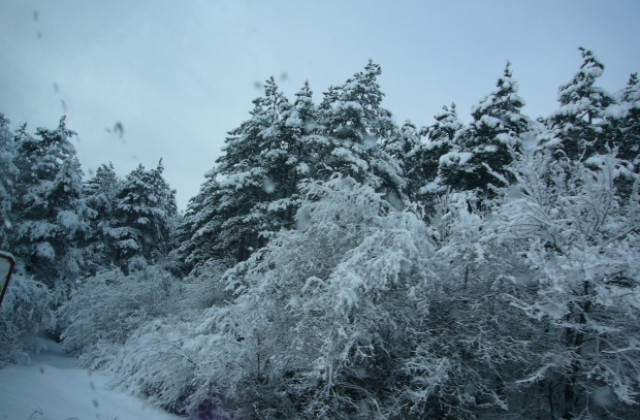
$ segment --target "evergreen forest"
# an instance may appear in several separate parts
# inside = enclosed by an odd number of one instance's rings
[[[141,165],[122,178],[110,162],[84,175],[64,115],[57,128],[28,129],[26,123],[15,127],[0,113],[0,248],[12,253],[19,264],[0,311],[0,366],[23,361],[39,347],[39,334],[55,338],[87,368],[112,372],[119,386],[168,411],[193,419],[640,419],[640,82],[637,72],[615,93],[597,86],[605,67],[589,49],[579,48],[583,60],[574,77],[558,88],[556,109],[544,117],[527,116],[510,63],[471,110],[469,122],[462,122],[455,104],[448,104],[425,125],[395,122],[378,81],[382,67],[371,61],[343,83],[328,87],[317,102],[308,83],[289,99],[269,77],[260,96],[253,101],[246,121],[226,133],[224,148],[184,212],[178,212],[174,191],[163,176],[163,160],[150,169]]]

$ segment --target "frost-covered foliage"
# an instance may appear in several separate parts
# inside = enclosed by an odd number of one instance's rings
[[[416,335],[419,339],[416,348],[404,362],[404,377],[398,395],[406,408],[398,418],[503,418],[511,409],[516,416],[517,405],[511,405],[510,398],[514,392],[512,382],[520,378],[532,355],[527,340],[531,333],[529,325],[521,325],[519,312],[511,306],[505,294],[519,295],[523,293],[509,281],[510,277],[522,275],[523,266],[514,262],[505,252],[504,246],[495,238],[498,232],[488,229],[489,217],[475,211],[471,203],[476,197],[471,192],[444,194],[434,206],[429,229],[436,246],[431,267],[437,278],[426,295],[427,300]]]
[[[579,162],[553,159],[548,155],[542,154],[526,159],[518,165],[516,173],[522,195],[511,200],[495,213],[497,228],[503,231],[501,239],[515,258],[518,253],[530,274],[525,280],[513,278],[514,285],[530,290],[527,294],[512,297],[511,305],[519,309],[538,328],[534,343],[538,357],[528,362],[529,375],[519,381],[542,415],[552,417],[561,415],[565,418],[597,418],[615,414],[624,417],[640,403],[640,346],[637,338],[640,333],[640,258],[640,225],[637,184],[630,200],[621,200],[614,186],[616,162],[614,155],[609,155],[603,167],[593,170]]]
[[[608,155],[603,164],[595,168],[567,160],[559,161],[546,154],[527,155],[514,163],[515,185],[501,192],[502,198],[484,212],[472,211],[473,193],[444,195],[435,207],[430,226],[437,248],[432,269],[438,278],[429,294],[429,312],[423,316],[423,343],[406,364],[409,372],[402,396],[413,403],[411,414],[427,414],[428,418],[452,417],[457,418],[606,418],[611,415],[626,419],[638,408],[640,349],[636,338],[639,332],[640,225],[637,189],[631,199],[623,199],[617,194],[614,183],[619,165],[613,155]]]
[[[73,354],[80,355],[84,364],[93,367],[98,367],[115,357],[117,350],[140,325],[162,316],[175,309],[174,300],[179,288],[177,281],[171,274],[159,268],[149,267],[126,275],[117,269],[99,273],[83,282],[82,286],[73,292],[70,299],[58,311],[62,331],[61,336],[65,350]]]
[[[75,133],[67,128],[63,116],[57,129],[53,130],[38,128],[36,138],[26,135],[20,137],[17,153],[14,162],[19,172],[13,196],[12,212],[15,220],[10,242],[11,251],[18,257],[18,263],[29,273],[52,288],[57,288],[66,294],[83,269],[83,263],[78,245],[86,230],[86,224],[84,220],[85,208],[81,198],[82,185],[80,164],[76,156],[75,149],[69,140]]]
[[[41,350],[37,339],[38,335],[52,330],[55,326],[55,317],[51,308],[53,297],[47,286],[35,280],[30,276],[19,274],[14,274],[0,309],[0,368],[8,363],[21,363],[29,361],[29,354]]]
[[[154,394],[164,404],[178,411],[217,410],[245,418],[285,416],[348,418],[360,414],[375,419],[394,409],[388,398],[400,375],[401,361],[411,353],[413,336],[421,320],[419,315],[426,303],[425,291],[430,279],[429,257],[433,251],[423,222],[411,213],[397,211],[378,193],[348,177],[337,176],[325,183],[312,181],[303,188],[308,201],[298,210],[296,230],[279,232],[265,248],[224,275],[234,299],[227,304],[211,308],[189,323],[183,324],[170,320],[157,321],[138,331],[128,342],[118,364],[124,381],[140,392]],[[169,373],[160,372],[158,366],[171,366]]]
[[[87,215],[89,230],[83,249],[88,272],[94,274],[101,269],[117,262],[117,254],[113,243],[113,239],[109,234],[111,228],[116,224],[115,213],[117,206],[117,195],[122,186],[122,180],[116,175],[114,166],[110,164],[100,166],[93,177],[86,181],[83,185],[83,196],[87,209]]]
[[[175,191],[171,189],[162,175],[164,169],[161,160],[156,168],[149,170],[140,165],[128,175],[117,190],[113,212],[113,218],[102,230],[109,253],[113,260],[110,262],[126,272],[133,271],[154,263],[166,263],[175,239],[174,234],[177,221],[177,206],[175,198]]]
[[[268,242],[268,238],[280,229],[290,229],[294,224],[294,217],[300,204],[300,182],[304,180],[327,180],[337,173],[343,174],[395,197],[401,207],[405,183],[399,163],[380,146],[383,141],[392,138],[395,128],[388,111],[380,106],[384,95],[376,81],[381,72],[379,65],[369,63],[363,72],[359,72],[342,85],[327,92],[318,110],[313,103],[311,91],[307,84],[296,95],[296,100],[293,106],[279,90],[273,78],[266,81],[264,96],[255,100],[251,118],[229,133],[225,141],[224,153],[217,161],[217,165],[208,173],[199,193],[189,204],[181,231],[183,242],[179,253],[186,263],[187,272],[211,261],[231,265],[244,260]]]
[[[63,123],[57,131],[39,130],[40,141],[30,137],[23,127],[13,134],[1,119],[0,172],[4,244],[13,242],[12,232],[55,232],[59,240],[20,241],[17,256],[28,262],[32,252],[68,262],[81,245],[83,265],[72,277],[79,286],[58,312],[65,347],[89,365],[117,371],[119,384],[172,411],[196,418],[368,418],[554,419],[637,418],[640,390],[640,234],[638,77],[634,74],[625,88],[613,96],[594,84],[604,68],[590,51],[582,49],[584,64],[571,82],[560,89],[560,110],[535,122],[525,115],[509,63],[495,90],[474,106],[470,125],[461,124],[454,105],[435,116],[435,123],[420,130],[411,121],[398,128],[382,104],[378,65],[371,63],[343,84],[329,89],[317,107],[307,83],[290,103],[270,78],[247,121],[228,135],[224,152],[191,202],[178,230],[173,192],[162,178],[162,167],[148,171],[140,167],[121,182],[110,166],[103,166],[77,196],[77,169]],[[22,280],[25,307],[33,317],[24,325],[15,320],[6,329],[31,333],[51,325],[48,311],[51,292],[31,279]],[[175,267],[164,263],[178,254],[188,275],[174,279]],[[5,334],[12,352],[16,361],[26,342]],[[58,213],[46,220],[42,197],[51,197]],[[41,194],[57,184],[66,195]],[[48,223],[31,223],[42,215]]]
[[[612,182],[614,172],[588,168],[578,163],[554,161],[547,155],[528,156],[513,169],[517,185],[506,189],[489,213],[470,211],[473,193],[455,193],[440,197],[428,227],[412,213],[395,210],[382,195],[348,177],[336,176],[327,182],[309,182],[303,189],[306,200],[298,211],[295,230],[281,231],[259,252],[223,275],[229,295],[211,300],[208,308],[152,321],[133,332],[112,365],[121,375],[123,384],[176,412],[247,418],[452,418],[574,417],[629,416],[637,402],[639,361],[637,284],[639,265],[637,194],[631,202],[620,202]]]
[[[507,63],[503,77],[498,79],[496,90],[482,99],[472,110],[473,122],[466,128],[458,132],[455,142],[460,148],[449,151],[439,159],[439,173],[442,183],[457,191],[478,191],[481,197],[492,197],[495,193],[495,188],[510,185],[510,174],[508,167],[521,150],[524,135],[534,129],[529,118],[520,113],[525,101],[518,95],[518,86],[512,75],[509,62]]]
[[[200,192],[189,204],[182,229],[184,240],[179,251],[189,270],[217,260],[228,265],[247,259],[251,253],[266,243],[266,237],[263,233],[273,232],[292,225],[297,203],[297,184],[306,171],[301,158],[302,150],[297,140],[313,127],[314,111],[303,99],[309,90],[301,92],[296,106],[292,106],[276,85],[274,78],[266,81],[264,96],[254,100],[254,108],[251,112],[251,118],[229,134],[225,141],[225,153],[217,161],[217,165],[209,172]]]
[[[581,47],[580,50],[583,60],[580,70],[576,73],[571,81],[559,87],[558,98],[561,107],[550,116],[547,122],[550,128],[550,132],[541,137],[541,145],[553,151],[557,151],[562,153],[572,160],[585,159],[596,153],[602,153],[608,141],[607,124],[605,117],[606,109],[615,103],[613,96],[601,88],[595,85],[596,80],[601,76],[604,70],[604,66],[595,56],[592,51]]]

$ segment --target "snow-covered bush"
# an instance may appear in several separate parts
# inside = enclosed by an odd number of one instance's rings
[[[36,338],[39,333],[50,331],[55,327],[55,318],[51,309],[53,298],[51,293],[45,285],[28,276],[21,274],[14,274],[11,281],[10,287],[7,291],[0,312],[0,367],[8,363],[28,361],[28,353],[41,350]]]
[[[413,214],[395,210],[379,193],[348,178],[336,176],[326,183],[312,182],[303,187],[308,200],[297,214],[297,229],[281,232],[272,238],[268,246],[226,273],[224,278],[234,295],[230,303],[210,308],[186,323],[169,320],[155,321],[136,331],[127,342],[116,366],[125,384],[144,394],[156,395],[157,400],[175,411],[201,412],[214,409],[243,418],[303,417],[308,418],[380,418],[397,411],[388,398],[397,385],[403,360],[412,353],[413,341],[429,305],[426,293],[431,277],[429,259],[433,251],[423,222]]]
[[[435,203],[429,226],[429,232],[437,246],[430,264],[431,270],[437,274],[427,290],[428,310],[420,312],[421,322],[415,332],[414,348],[402,362],[401,377],[394,397],[401,408],[396,418],[499,418],[515,408],[508,405],[513,381],[521,378],[525,366],[533,356],[526,340],[530,327],[520,324],[521,313],[511,306],[506,294],[520,295],[521,291],[511,283],[510,278],[526,274],[526,269],[511,258],[511,252],[502,245],[496,231],[491,228],[491,217],[489,213],[479,212],[474,204],[475,195],[469,192],[443,194]],[[485,206],[496,204],[486,201]]]
[[[218,416],[203,418],[226,418],[226,411],[221,408],[226,405],[217,390],[223,387],[217,374],[224,359],[220,354],[220,336],[210,333],[211,317],[216,316],[219,306],[228,304],[233,298],[233,292],[225,290],[222,280],[224,271],[219,264],[209,263],[196,268],[186,279],[181,280],[172,299],[171,310],[164,316],[146,322],[133,331],[122,347],[118,346],[116,355],[107,366],[119,374],[120,384],[129,387],[135,392],[167,410],[181,414],[203,412]]]
[[[493,215],[493,227],[506,246],[504,254],[528,267],[529,276],[513,277],[512,282],[518,289],[529,291],[518,296],[510,295],[511,305],[522,312],[522,323],[533,326],[531,340],[539,357],[532,358],[527,365],[527,373],[518,383],[527,397],[519,401],[545,418],[561,415],[565,418],[601,418],[614,415],[626,418],[640,403],[640,321],[640,211],[637,182],[630,200],[622,200],[614,187],[618,167],[614,154],[601,157],[602,164],[595,170],[580,162],[554,159],[543,153],[525,158],[515,169],[521,195],[515,196]]]
[[[328,182],[311,182],[304,187],[307,200],[297,213],[297,229],[274,235],[267,247],[227,272],[223,278],[232,294],[228,303],[219,298],[213,306],[182,321],[174,317],[153,321],[134,332],[113,365],[125,384],[174,412],[239,416],[243,418],[351,418],[464,417],[472,412],[495,417],[506,413],[510,396],[517,391],[512,383],[524,377],[527,364],[534,359],[525,338],[531,335],[530,327],[520,310],[510,304],[512,297],[523,294],[510,280],[524,270],[496,238],[495,231],[486,233],[487,217],[468,212],[471,195],[460,193],[443,198],[438,217],[429,228],[414,214],[397,210],[379,194],[347,177],[336,176]]]
[[[222,408],[226,405],[221,391],[225,389],[222,372],[228,375],[233,371],[223,369],[226,362],[232,363],[233,359],[225,361],[222,350],[224,343],[219,335],[203,330],[201,318],[210,319],[210,310],[197,314],[193,313],[190,319],[167,317],[150,321],[134,331],[108,367],[117,373],[120,380],[118,385],[127,387],[136,394],[147,398],[153,403],[169,411],[182,414],[206,413],[208,415],[199,418],[226,418],[227,412]],[[243,372],[237,371],[236,375],[241,376]]]
[[[431,229],[437,245],[433,269],[438,275],[429,294],[429,311],[421,325],[423,337],[414,353],[405,362],[406,378],[397,397],[411,408],[407,415],[426,415],[430,418],[511,418],[521,416],[579,418],[628,417],[638,405],[640,366],[639,324],[640,308],[640,212],[637,188],[629,201],[618,196],[615,187],[618,165],[613,155],[599,157],[602,164],[594,168],[579,162],[553,159],[545,153],[527,154],[512,170],[518,183],[504,190],[485,212],[474,211],[468,194],[453,194],[442,197],[431,220]]]
[[[84,364],[93,367],[98,367],[113,357],[117,350],[137,327],[153,319],[163,316],[174,309],[174,298],[179,289],[174,276],[159,268],[150,266],[127,275],[116,269],[99,273],[85,281],[82,286],[73,292],[70,300],[58,310],[62,330],[61,337],[66,351],[80,356]]]

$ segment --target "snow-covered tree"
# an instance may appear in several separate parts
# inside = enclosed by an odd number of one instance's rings
[[[12,207],[15,218],[15,232],[11,239],[11,248],[26,272],[32,274],[50,287],[60,287],[64,290],[68,289],[81,273],[83,263],[78,246],[86,234],[85,209],[81,198],[82,188],[82,174],[74,147],[68,139],[76,133],[66,127],[65,118],[61,117],[58,129],[52,130],[40,128],[36,131],[37,138],[22,135],[18,147],[18,153],[14,162],[19,171]]]
[[[112,242],[113,238],[108,234],[114,222],[114,215],[117,204],[117,195],[122,182],[115,172],[113,164],[102,164],[96,171],[95,175],[83,184],[83,196],[87,210],[87,216],[89,224],[89,231],[84,247],[85,259],[89,270],[94,273],[100,269],[115,264],[117,259]]]
[[[154,319],[165,315],[175,308],[179,287],[175,278],[168,272],[157,266],[149,266],[127,275],[118,269],[104,271],[86,279],[80,287],[72,293],[70,299],[57,311],[61,329],[61,340],[66,351],[79,356],[83,364],[92,368],[102,367],[115,357],[119,348],[136,328]]]
[[[620,163],[618,168],[622,175],[615,182],[621,195],[629,196],[634,184],[640,175],[640,80],[636,72],[630,76],[627,86],[615,96],[616,102],[605,109],[605,115],[607,119],[607,146],[615,150]]]
[[[230,132],[225,141],[224,154],[216,161],[217,165],[208,173],[199,193],[188,205],[185,222],[191,226],[186,228],[187,240],[182,247],[185,259],[192,267],[216,260],[226,265],[246,259],[254,249],[258,248],[263,244],[259,227],[265,212],[253,211],[256,204],[268,203],[276,188],[274,181],[269,176],[263,156],[271,151],[269,146],[276,146],[272,156],[282,156],[286,154],[277,143],[278,125],[285,110],[290,106],[278,89],[272,77],[265,85],[265,96],[255,100],[250,120],[243,122],[241,126]],[[266,140],[264,134],[275,134],[273,141]]]
[[[428,290],[424,308],[417,316],[422,319],[415,337],[414,351],[403,361],[402,377],[396,397],[402,410],[398,418],[507,418],[524,414],[512,397],[520,395],[513,382],[522,378],[534,355],[527,340],[531,335],[531,326],[518,322],[523,318],[518,310],[511,306],[507,294],[518,297],[522,292],[509,280],[522,270],[524,265],[511,257],[500,240],[500,230],[489,227],[490,216],[470,210],[468,204],[473,198],[473,192],[449,192],[438,197],[430,215],[429,236],[433,238],[436,249],[431,261],[431,270],[435,274]]]
[[[318,122],[318,118],[316,106],[313,101],[313,93],[309,85],[308,81],[305,81],[303,87],[295,94],[296,98],[292,107],[285,111],[285,125],[293,130],[292,136],[299,138],[315,132]]]
[[[616,103],[606,109],[605,114],[615,127],[616,138],[613,142],[613,146],[618,147],[618,157],[633,164],[637,173],[640,169],[640,80],[637,73],[632,73],[626,86],[618,95]]]
[[[205,264],[214,262],[217,258],[216,251],[220,251],[214,245],[218,235],[218,228],[222,221],[217,214],[218,196],[221,188],[216,179],[215,170],[211,170],[205,176],[205,182],[201,185],[199,193],[190,199],[183,219],[177,229],[177,234],[180,239],[180,244],[177,252],[186,272],[190,271],[196,267]]]
[[[400,197],[405,185],[400,166],[380,145],[389,142],[394,134],[395,128],[390,112],[381,106],[384,95],[377,81],[381,73],[380,66],[370,61],[363,72],[358,72],[339,87],[333,87],[325,93],[320,109],[321,123],[324,136],[322,140],[325,144],[324,151],[319,157],[317,179],[329,180],[336,172],[352,177],[381,191]]]
[[[386,139],[382,145],[383,150],[395,159],[401,169],[405,179],[405,187],[403,193],[408,197],[413,197],[419,185],[423,180],[417,169],[419,156],[415,151],[421,146],[421,139],[419,131],[413,123],[407,121],[388,139]]]
[[[412,150],[420,143],[420,139],[418,131],[415,125],[411,121],[406,121],[399,130],[388,139],[386,139],[382,146],[385,151],[397,159],[399,163],[403,166],[406,164],[407,157]]]
[[[309,173],[309,159],[301,158],[306,151],[300,139],[315,130],[315,112],[311,99],[311,92],[307,85],[300,91],[293,107],[278,89],[274,79],[270,78],[265,84],[265,96],[255,99],[250,119],[229,134],[225,141],[224,153],[217,161],[217,165],[207,174],[207,178],[199,193],[190,203],[187,210],[183,232],[187,238],[180,251],[190,268],[212,261],[226,265],[245,260],[254,251],[264,246],[270,233],[292,226],[298,202],[298,182]]]
[[[552,158],[549,154],[539,154],[526,160],[515,168],[521,196],[516,196],[493,216],[509,253],[524,260],[528,269],[512,280],[518,287],[529,292],[513,298],[511,305],[520,309],[539,332],[531,337],[538,356],[532,359],[528,367],[529,374],[518,382],[530,396],[530,408],[537,407],[540,416],[570,418],[625,418],[637,409],[640,386],[640,346],[637,338],[640,331],[638,293],[640,289],[640,232],[637,183],[632,198],[624,202],[617,194],[614,184],[616,161],[611,153],[603,166],[593,169],[578,161]]]
[[[163,168],[161,160],[156,168],[148,170],[141,165],[126,176],[116,195],[117,203],[113,212],[114,218],[113,222],[105,233],[108,237],[116,258],[115,264],[127,272],[143,267],[148,263],[155,263],[166,262],[173,245],[177,211],[177,206],[175,200],[175,191],[171,189],[162,176]]]
[[[9,233],[12,227],[11,203],[15,194],[15,183],[18,173],[17,167],[14,164],[16,149],[15,135],[10,129],[8,120],[0,112],[0,249],[7,249]]]
[[[410,151],[405,162],[405,175],[410,186],[408,190],[412,199],[418,201],[427,208],[432,208],[435,198],[444,193],[447,187],[439,176],[440,158],[450,152],[459,151],[459,145],[455,142],[458,134],[464,127],[457,114],[455,104],[451,104],[450,108],[444,105],[442,111],[434,116],[435,120],[433,124],[420,130],[419,134],[426,137],[425,141],[420,142]]]
[[[96,213],[106,213],[106,215],[100,215],[101,218],[109,219],[115,206],[115,201],[121,182],[115,171],[114,164],[110,163],[101,165],[96,171],[94,176],[85,182],[83,186],[83,194],[88,207],[89,207]]]
[[[441,156],[458,147],[455,142],[458,134],[464,127],[457,114],[455,103],[452,103],[450,107],[443,106],[442,111],[434,116],[435,122],[431,125],[422,129],[422,134],[426,136],[427,140],[426,144],[421,148],[421,152],[425,154],[422,164],[422,171],[426,177],[426,181],[432,181],[438,176],[438,163]]]
[[[292,106],[277,87],[272,77],[266,82],[264,96],[255,100],[250,119],[228,134],[223,154],[187,210],[185,223],[181,229],[184,240],[180,253],[189,270],[201,264],[214,261],[227,266],[246,259],[255,251],[266,244],[269,236],[280,229],[293,227],[295,211],[299,205],[299,182],[305,178],[329,180],[336,172],[351,176],[386,193],[400,204],[404,182],[399,164],[379,147],[378,140],[390,138],[394,128],[389,112],[380,106],[383,95],[377,83],[380,67],[370,62],[364,72],[358,73],[343,85],[328,92],[319,110],[313,105],[311,92],[307,83],[296,95],[296,101]]]
[[[518,94],[517,82],[513,79],[509,63],[507,63],[503,77],[498,79],[496,90],[482,99],[472,110],[473,121],[466,129],[461,131],[454,142],[460,144],[460,150],[453,150],[440,157],[439,174],[445,184],[456,190],[478,190],[482,196],[493,196],[495,188],[505,186],[510,183],[508,167],[521,149],[522,136],[533,129],[531,121],[521,113],[524,102]]]
[[[377,80],[382,72],[381,67],[370,60],[363,71],[355,74],[339,87],[331,87],[325,96],[320,109],[327,111],[334,107],[338,107],[341,112],[327,112],[324,123],[329,134],[342,139],[350,139],[354,141],[365,141],[367,136],[373,136],[375,140],[382,140],[387,138],[392,134],[393,126],[390,112],[381,106],[384,97]]]
[[[614,98],[602,88],[595,86],[595,83],[604,71],[604,66],[594,55],[592,51],[580,47],[583,62],[580,68],[571,81],[559,87],[558,100],[561,108],[554,112],[547,121],[551,131],[541,137],[541,145],[555,152],[561,152],[571,160],[585,160],[594,154],[606,152],[605,146],[609,140],[606,134],[605,110],[614,102]]]
[[[0,309],[0,361],[0,367],[10,363],[25,363],[29,361],[29,355],[42,350],[42,341],[37,338],[39,334],[49,332],[55,328],[56,320],[51,308],[54,303],[53,295],[46,285],[22,273],[16,273],[12,277],[10,290],[6,294]]]
[[[117,365],[124,374],[123,381],[139,391],[162,395],[162,402],[172,408],[206,416],[215,411],[245,418],[263,417],[310,418],[381,418],[396,411],[391,395],[398,384],[402,360],[411,354],[413,342],[426,309],[426,290],[430,275],[429,256],[432,251],[424,223],[411,213],[395,210],[381,194],[351,178],[337,175],[327,182],[309,181],[303,188],[306,200],[298,211],[296,229],[279,231],[265,247],[226,273],[225,280],[233,295],[230,303],[208,309],[184,325],[167,319],[150,324],[133,335]],[[169,375],[158,367],[170,364]]]

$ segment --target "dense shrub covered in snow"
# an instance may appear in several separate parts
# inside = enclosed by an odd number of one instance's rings
[[[0,309],[0,366],[13,362],[24,362],[28,360],[28,353],[40,350],[36,337],[40,334],[52,330],[55,326],[55,318],[51,309],[53,298],[51,293],[45,285],[28,276],[21,274],[14,274]]]
[[[514,169],[523,195],[510,199],[495,215],[494,223],[501,241],[510,250],[500,253],[527,266],[530,275],[526,280],[513,278],[513,284],[529,293],[510,297],[512,306],[522,311],[523,323],[530,322],[537,327],[532,342],[538,356],[529,360],[525,367],[530,373],[519,382],[531,398],[537,392],[538,403],[546,399],[548,404],[538,411],[553,416],[554,410],[562,411],[565,418],[581,413],[595,416],[626,415],[624,410],[639,403],[640,381],[640,343],[637,338],[640,333],[640,213],[637,181],[630,198],[620,198],[615,187],[617,161],[614,155],[601,156],[603,165],[595,170],[580,162],[553,159],[543,153],[518,162]],[[606,403],[596,396],[605,393],[611,396]]]
[[[122,345],[136,328],[148,321],[164,315],[171,311],[173,299],[178,288],[174,276],[159,268],[151,266],[125,276],[119,269],[102,272],[85,280],[81,287],[72,293],[71,298],[58,311],[62,331],[61,336],[65,349],[71,353],[80,355],[84,363],[93,367],[98,367],[113,357],[118,347]]]
[[[349,178],[335,177],[327,183],[312,183],[305,187],[307,198],[315,200],[303,205],[298,213],[298,229],[282,232],[273,238],[266,248],[226,273],[224,278],[233,294],[232,302],[208,309],[188,323],[159,319],[137,331],[126,344],[117,364],[125,383],[146,394],[155,394],[158,400],[174,409],[192,412],[213,407],[242,417],[263,416],[349,417],[356,413],[369,413],[372,418],[382,414],[380,403],[395,385],[393,378],[402,367],[401,360],[411,352],[413,335],[424,312],[430,270],[427,263],[432,250],[424,223],[411,213],[397,211],[379,194]]]

